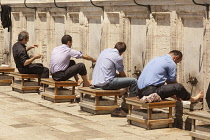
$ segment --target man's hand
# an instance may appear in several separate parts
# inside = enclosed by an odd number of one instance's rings
[[[40,54],[36,55],[38,56],[34,56],[35,59],[39,59],[43,56]]]
[[[37,43],[36,45],[35,43],[34,45],[26,48],[26,51],[28,51],[33,48],[38,47]]]
[[[36,44],[35,44],[32,46],[30,47],[33,48],[37,47],[38,49],[38,45]]]

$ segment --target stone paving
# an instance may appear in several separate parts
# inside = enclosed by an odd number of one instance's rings
[[[141,139],[146,140],[191,140],[191,138],[188,131],[186,131],[174,128],[170,128],[150,130],[149,131],[139,127],[128,125],[125,118],[114,118],[109,115],[95,115],[88,113],[80,111],[79,103],[54,103],[41,99],[41,96],[36,93],[28,93],[22,94],[11,90],[9,86],[0,87],[0,140],[128,140],[137,140]]]

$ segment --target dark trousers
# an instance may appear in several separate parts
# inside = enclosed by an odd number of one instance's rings
[[[22,74],[40,74],[41,76],[41,78],[49,78],[49,69],[45,67],[42,67],[44,66],[40,63],[32,63],[34,64],[29,64],[29,65],[23,68],[18,68],[18,71]]]
[[[82,63],[80,63],[76,64],[74,60],[70,60],[70,62],[68,68],[64,71],[60,71],[53,74],[52,75],[52,76],[55,81],[65,81],[74,76],[78,74],[82,76],[86,75],[87,73],[87,71],[85,65]]]
[[[161,98],[162,99],[164,99],[175,95],[183,100],[189,100],[191,98],[191,94],[186,90],[182,84],[176,83],[174,84],[169,84],[161,86],[150,86],[146,87],[141,90],[138,91],[138,95],[140,99],[141,98],[144,96],[147,96],[153,93],[157,93]]]

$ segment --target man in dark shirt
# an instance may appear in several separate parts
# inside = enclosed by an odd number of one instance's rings
[[[49,69],[45,67],[40,63],[32,63],[35,59],[39,59],[43,56],[39,54],[30,58],[26,51],[28,51],[33,48],[38,47],[38,45],[35,45],[28,47],[25,46],[29,40],[29,36],[28,32],[24,31],[23,31],[19,33],[18,38],[18,42],[16,42],[13,46],[13,54],[14,60],[16,64],[16,67],[21,74],[40,74],[41,76],[41,78],[49,78]]]

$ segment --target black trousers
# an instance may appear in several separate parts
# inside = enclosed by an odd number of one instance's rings
[[[30,64],[24,68],[18,68],[18,71],[22,74],[40,74],[41,76],[41,78],[49,78],[49,69],[45,67],[40,63],[32,63],[34,64]]]
[[[64,71],[60,71],[53,74],[52,75],[52,76],[55,81],[65,81],[74,76],[78,74],[82,76],[86,75],[87,73],[87,71],[85,65],[82,63],[80,63],[76,64],[74,60],[70,60],[70,62],[68,68]]]
[[[191,98],[191,94],[186,90],[182,84],[176,83],[174,84],[169,84],[161,86],[150,86],[146,87],[141,90],[138,91],[138,95],[140,99],[141,98],[144,96],[147,96],[153,93],[156,93],[163,99],[170,97],[175,95],[183,100],[189,100]]]

